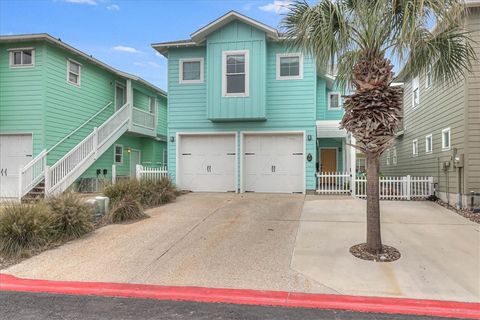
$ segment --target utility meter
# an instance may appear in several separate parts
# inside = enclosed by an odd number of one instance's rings
[[[464,166],[464,154],[456,154],[454,157],[454,167],[459,168],[465,167]]]

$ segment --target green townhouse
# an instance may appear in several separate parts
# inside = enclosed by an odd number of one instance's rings
[[[404,87],[404,98],[403,109],[404,113],[403,126],[391,148],[384,153],[381,160],[381,171],[387,175],[402,175],[429,176],[433,177],[436,195],[449,204],[459,207],[472,207],[472,194],[479,194],[473,197],[473,207],[480,206],[480,61],[472,61],[472,72],[467,72],[465,79],[452,83],[444,84],[436,83],[430,69],[425,73],[402,79]],[[471,0],[466,2],[468,13],[464,19],[465,30],[469,32],[476,55],[480,58],[480,0]]]
[[[167,108],[167,97],[164,91],[140,78],[115,69],[48,34],[0,36],[0,199],[19,199],[31,193],[32,189],[43,189],[46,194],[60,193],[75,185],[99,179],[111,179],[113,174],[118,177],[131,177],[135,175],[135,165],[140,164],[157,167],[165,165],[166,160]]]
[[[354,149],[346,144],[352,140],[347,133],[339,128],[339,122],[343,115],[341,94],[334,88],[334,77],[323,71],[309,54],[289,47],[276,29],[236,12],[231,11],[190,35],[191,39],[169,42],[155,43],[151,46],[168,59],[168,172],[180,189],[193,191],[302,193],[316,189],[316,172],[355,172],[356,157]]]

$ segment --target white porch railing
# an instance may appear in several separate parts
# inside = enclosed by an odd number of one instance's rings
[[[130,112],[128,103],[117,111],[97,129],[96,127],[86,138],[67,153],[50,168],[47,167],[45,183],[45,194],[48,195],[65,191],[85,170],[125,132],[127,131]]]
[[[146,111],[133,107],[132,110],[132,121],[133,125],[134,125],[150,129],[154,129],[155,127],[155,114]]]
[[[136,165],[136,178],[139,180],[145,179],[150,180],[157,180],[168,177],[168,174],[167,167],[165,166],[159,168],[151,167],[147,167],[140,165]]]
[[[345,172],[322,172],[321,174],[317,174],[317,192],[323,194],[350,194],[350,174]]]
[[[20,170],[19,181],[19,197],[20,199],[36,186],[39,182],[43,180],[47,163],[47,150],[43,150],[31,161]]]
[[[433,177],[413,177],[408,175],[401,177],[380,177],[380,183],[379,187],[380,195],[380,199],[389,200],[410,200],[413,198],[425,198],[433,194]],[[342,173],[335,172],[331,173],[317,173],[317,193],[324,194],[349,194],[361,198],[366,198],[367,194],[367,181],[366,177],[352,177],[347,173]]]

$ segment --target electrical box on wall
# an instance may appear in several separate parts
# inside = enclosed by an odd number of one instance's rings
[[[445,172],[446,171],[449,169],[450,165],[450,161],[446,161],[442,162],[442,168]]]
[[[464,166],[464,154],[456,154],[454,157],[454,167],[457,168],[463,168]]]

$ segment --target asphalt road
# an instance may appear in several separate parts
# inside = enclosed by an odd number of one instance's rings
[[[0,319],[17,320],[54,320],[58,319],[67,320],[79,319],[88,320],[120,319],[124,320],[165,319],[181,320],[185,319],[204,320],[246,319],[251,320],[288,320],[292,319],[313,320],[335,320],[360,319],[371,320],[375,319],[404,320],[414,319],[419,320],[434,319],[443,320],[447,318],[376,314],[326,310],[270,307],[207,303],[159,301],[155,300],[116,298],[86,296],[58,295],[34,293],[0,292]]]

